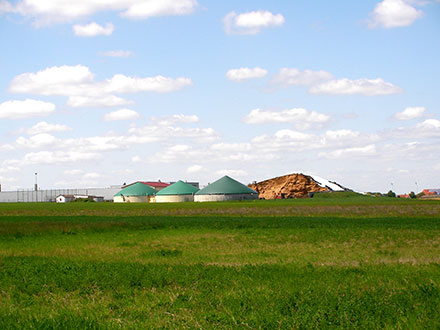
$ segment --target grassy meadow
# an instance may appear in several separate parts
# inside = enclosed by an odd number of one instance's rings
[[[333,329],[440,329],[440,202],[367,197],[345,196],[345,198],[207,203],[157,204],[72,203],[62,204],[36,203],[0,204],[0,329]]]

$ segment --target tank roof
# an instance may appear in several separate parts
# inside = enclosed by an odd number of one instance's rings
[[[256,191],[241,183],[233,179],[228,176],[225,176],[210,184],[206,187],[198,191],[195,195],[205,195],[238,194],[258,194]]]
[[[131,185],[123,189],[114,195],[115,196],[150,196],[155,195],[157,191],[153,188],[150,186],[140,182]]]
[[[180,180],[157,192],[156,196],[157,195],[192,195],[196,193],[199,189],[191,185]]]

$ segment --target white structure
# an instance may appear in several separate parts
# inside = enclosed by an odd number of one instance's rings
[[[64,203],[69,202],[73,200],[74,200],[74,195],[60,195],[56,197],[56,202],[59,203]]]
[[[59,203],[63,203],[70,202],[77,199],[87,199],[92,200],[95,202],[102,202],[104,201],[104,197],[103,196],[99,196],[81,195],[60,195],[56,197],[56,202]]]

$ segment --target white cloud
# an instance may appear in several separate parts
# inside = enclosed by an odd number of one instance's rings
[[[142,19],[157,16],[185,15],[192,13],[197,5],[197,0],[148,0],[146,1],[137,1],[129,7],[127,9],[121,16],[130,18],[135,19]]]
[[[82,0],[76,1],[54,0],[22,0],[13,5],[6,1],[1,2],[0,10],[7,12],[16,13],[32,19],[37,26],[64,22],[68,22],[93,15],[100,12],[111,11],[118,11],[122,17],[133,19],[139,19],[157,16],[167,16],[184,15],[192,13],[197,5],[197,0],[112,0],[108,1],[96,0]]]
[[[416,9],[410,5],[408,1],[402,0],[383,0],[375,6],[373,13],[371,14],[372,18],[369,23],[369,27],[372,28],[379,27],[390,28],[408,26],[412,24],[415,20],[419,18],[423,15],[422,11]]]
[[[371,156],[376,154],[376,148],[374,144],[372,144],[362,147],[355,147],[349,148],[339,149],[329,152],[323,152],[319,153],[319,156],[322,157],[331,159],[348,158],[366,156]]]
[[[108,36],[112,34],[114,30],[114,28],[113,24],[109,23],[107,23],[105,27],[100,25],[95,22],[85,25],[74,25],[73,28],[75,35],[79,36],[88,37],[92,37],[101,35]]]
[[[422,122],[418,123],[415,125],[408,127],[400,127],[396,129],[389,130],[382,133],[385,138],[392,139],[410,139],[417,140],[427,138],[436,138],[440,137],[440,120],[434,119],[427,119]]]
[[[225,16],[223,20],[226,33],[231,34],[255,34],[259,33],[262,29],[272,27],[280,26],[284,24],[285,20],[284,16],[281,14],[277,14],[275,15],[268,11],[258,10],[259,11],[246,12],[238,15],[233,11],[229,13]]]
[[[136,77],[130,77],[120,74],[116,74],[112,78],[97,82],[94,81],[94,76],[90,71],[88,67],[82,65],[70,66],[65,65],[59,67],[55,66],[33,73],[24,73],[17,76],[11,81],[9,88],[9,92],[45,95],[60,95],[69,97],[67,104],[72,107],[91,106],[119,106],[131,103],[132,102],[119,97],[112,94],[126,93],[149,92],[156,92],[161,93],[172,92],[188,86],[192,85],[192,80],[184,77],[174,78],[165,77],[160,75],[153,77],[140,78]]]
[[[100,155],[96,153],[86,152],[71,151],[67,152],[63,151],[55,151],[57,152],[49,151],[42,151],[40,152],[27,153],[24,157],[22,161],[22,165],[37,164],[44,164],[67,163],[96,160],[100,158]]]
[[[135,127],[129,128],[129,134],[131,134],[133,138],[154,138],[163,141],[167,141],[174,138],[183,139],[187,139],[192,140],[197,143],[211,143],[215,141],[219,138],[219,134],[215,130],[211,128],[190,128],[174,126],[158,125],[148,125],[140,128]]]
[[[120,74],[116,74],[110,79],[105,81],[105,90],[109,92],[124,93],[134,93],[142,91],[152,91],[162,93],[175,91],[187,86],[192,85],[191,79],[182,77],[178,78],[172,78],[166,77],[159,75],[154,77],[140,78],[136,78],[130,77]]]
[[[314,125],[321,126],[329,122],[331,116],[313,111],[309,111],[303,108],[294,108],[277,112],[273,111],[266,111],[258,109],[254,109],[247,115],[243,119],[244,122],[248,124],[255,124],[278,123],[293,123],[297,129],[311,129]]]
[[[214,173],[221,176],[225,176],[225,175],[233,177],[240,177],[247,176],[248,174],[248,172],[244,170],[222,169],[224,170],[221,170],[217,171]]]
[[[133,156],[132,158],[131,156],[131,160],[133,163],[137,163],[141,162],[141,157],[137,156]]]
[[[82,177],[83,180],[87,180],[92,179],[101,178],[102,176],[102,175],[96,172],[88,172],[90,173],[85,173]]]
[[[0,167],[0,173],[3,173],[16,172],[20,171],[20,168],[15,166],[4,166]]]
[[[30,148],[40,148],[49,146],[53,145],[58,142],[57,138],[47,133],[41,133],[32,136],[29,138],[21,137],[17,138],[16,143],[19,147]]]
[[[344,79],[333,80],[312,86],[309,90],[310,93],[315,94],[345,95],[354,94],[360,94],[368,96],[402,93],[403,91],[401,88],[383,80],[382,78],[372,79],[363,78],[354,80],[343,78]]]
[[[57,67],[57,66],[47,68],[34,73],[24,73],[14,77],[9,86],[9,91],[15,93],[24,93],[44,95],[79,95],[93,83],[94,76],[90,71],[88,67],[82,65],[70,66],[65,65]]]
[[[281,68],[277,74],[273,78],[273,82],[282,86],[287,87],[292,85],[305,86],[313,85],[333,78],[332,74],[326,71],[320,70],[319,71],[307,70],[302,71],[298,69],[294,68]]]
[[[198,173],[202,171],[203,169],[204,168],[200,165],[192,165],[187,168],[186,172],[191,174],[194,173]]]
[[[134,56],[134,53],[130,51],[124,50],[112,50],[110,51],[97,53],[101,56],[112,57],[129,57]]]
[[[45,121],[41,121],[30,128],[26,130],[26,133],[30,135],[45,133],[56,132],[68,131],[72,129],[66,125],[58,124],[50,124]]]
[[[425,108],[423,107],[406,107],[403,112],[399,112],[395,114],[394,114],[393,118],[397,120],[408,120],[423,117],[425,110]]]
[[[434,119],[428,119],[424,121],[423,122],[416,125],[416,128],[420,129],[429,130],[440,130],[440,120]]]
[[[73,169],[71,170],[67,170],[63,171],[64,174],[69,175],[76,175],[74,176],[80,175],[84,173],[84,171],[80,169]]]
[[[15,147],[10,144],[0,144],[0,151],[10,151],[15,149]]]
[[[55,111],[55,105],[52,103],[35,100],[31,99],[27,99],[23,101],[16,100],[0,103],[0,119],[21,119],[33,117],[43,116],[47,116],[51,114]]]
[[[110,121],[129,120],[135,120],[140,118],[140,115],[136,111],[128,109],[121,109],[106,114],[104,117],[105,122],[106,121]]]
[[[105,95],[100,97],[86,96],[69,96],[67,101],[67,105],[71,107],[109,107],[129,105],[134,103],[133,101],[129,100],[113,95]]]
[[[358,139],[361,133],[347,129],[342,129],[340,130],[329,130],[325,132],[325,138],[328,140],[334,140],[353,139]]]
[[[245,67],[247,68],[233,69],[229,70],[226,74],[226,77],[230,80],[239,82],[250,79],[264,77],[267,73],[268,71],[259,67],[251,68],[249,68]]]
[[[152,121],[156,123],[161,126],[166,126],[173,125],[177,123],[194,123],[199,122],[199,120],[198,116],[194,115],[175,114],[170,116],[164,117],[152,117],[151,120]]]

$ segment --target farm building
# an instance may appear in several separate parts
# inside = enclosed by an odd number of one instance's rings
[[[128,186],[123,189],[114,195],[113,200],[115,203],[140,202],[150,202],[151,199],[155,199],[153,198],[157,191],[149,185],[145,184],[141,182],[137,182]]]
[[[103,202],[105,197],[101,196],[81,195],[73,195],[61,194],[56,197],[56,202],[59,203],[64,203],[73,201],[77,199],[87,199],[96,202]]]
[[[198,202],[211,201],[243,200],[258,199],[258,193],[254,190],[239,182],[233,179],[228,176],[225,176],[220,179],[210,184],[206,187],[200,190],[195,194],[194,201]]]
[[[440,189],[424,189],[423,192],[426,196],[439,195],[440,195]]]
[[[136,181],[136,182],[126,185],[123,186],[123,188],[126,188],[135,184],[140,183],[147,185],[153,188],[157,191],[159,191],[169,186],[171,184],[159,181]]]
[[[199,189],[190,184],[184,182],[180,180],[172,184],[158,192],[157,192],[155,200],[157,203],[166,202],[185,202],[194,201],[194,195]]]

